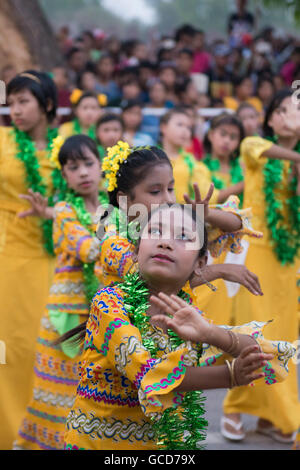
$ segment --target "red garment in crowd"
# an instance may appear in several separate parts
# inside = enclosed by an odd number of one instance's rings
[[[200,51],[202,52],[195,52],[194,57],[194,61],[191,69],[191,73],[205,73],[210,69],[211,63],[211,58],[210,54],[204,51]]]
[[[193,137],[192,140],[191,145],[185,149],[187,152],[192,153],[197,160],[201,160],[202,159],[204,154],[204,150],[203,146],[202,141],[197,138],[198,137]]]

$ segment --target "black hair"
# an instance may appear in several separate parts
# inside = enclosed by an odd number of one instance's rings
[[[194,56],[194,55],[193,51],[191,49],[187,48],[182,48],[184,49],[180,49],[177,54],[178,56],[183,54],[188,55],[192,60]]]
[[[245,109],[251,109],[255,111],[257,115],[259,114],[256,108],[251,103],[247,102],[244,102],[240,104],[236,112],[237,117],[238,116],[240,112],[244,110]]]
[[[191,37],[193,37],[195,33],[195,29],[192,25],[188,24],[184,24],[177,29],[175,33],[175,41],[178,42],[181,38],[182,35],[187,35]]]
[[[98,101],[98,98],[96,93],[91,91],[86,91],[82,93],[82,94],[78,100],[73,106],[75,108],[77,108],[82,101],[87,98],[94,98],[96,100],[100,108],[100,105]]]
[[[68,62],[72,57],[73,55],[79,52],[82,52],[80,48],[78,47],[72,47],[66,54],[65,56]]]
[[[69,160],[75,161],[78,160],[86,160],[85,150],[88,149],[100,160],[100,157],[97,146],[94,140],[87,136],[83,134],[78,134],[80,135],[75,135],[70,137],[65,141],[60,150],[58,156],[59,162],[62,168],[64,167]]]
[[[189,77],[188,77],[178,81],[175,84],[175,91],[176,95],[179,95],[179,97],[184,93],[186,92],[189,86],[189,85],[193,83],[192,79]]]
[[[163,115],[160,120],[160,124],[167,124],[173,116],[178,114],[182,114],[189,117],[189,115],[187,111],[186,106],[182,105],[183,106],[177,106],[172,108]]]
[[[101,125],[106,123],[115,121],[120,123],[120,124],[123,130],[124,128],[124,123],[121,116],[117,114],[109,113],[107,113],[100,117],[96,124],[96,129],[98,129]]]
[[[286,98],[290,97],[294,93],[293,90],[292,90],[288,88],[284,88],[286,89],[279,90],[274,96],[266,111],[265,117],[263,125],[263,133],[265,137],[272,137],[274,136],[274,132],[272,128],[273,127],[270,127],[268,123],[274,111],[279,108],[281,104]]]
[[[123,100],[120,104],[120,106],[122,110],[122,112],[124,112],[132,108],[137,106],[141,108],[142,109],[144,105],[141,101],[142,100],[136,99],[132,99],[130,100]]]
[[[54,82],[47,73],[44,73],[33,70],[26,70],[26,71],[18,75],[11,80],[7,87],[7,97],[12,94],[25,90],[29,90],[31,93],[37,100],[41,108],[46,115],[49,123],[53,121],[56,115],[58,103],[57,98],[57,89]],[[50,102],[52,106],[51,109],[48,109]]]
[[[210,130],[214,130],[223,125],[230,125],[235,126],[239,129],[240,137],[240,143],[244,139],[245,135],[244,127],[241,122],[236,115],[234,115],[224,112],[217,116],[212,119],[210,123]],[[212,149],[212,146],[208,136],[209,130],[205,136],[203,143],[204,147],[206,153],[211,153]],[[232,154],[233,158],[237,158],[239,153],[239,146],[236,151]]]
[[[117,195],[119,191],[129,194],[132,194],[134,187],[142,181],[156,165],[168,164],[172,168],[171,162],[165,152],[161,149],[157,147],[152,146],[150,147],[143,147],[134,149],[128,158],[120,166],[117,176],[117,187],[111,192],[109,192],[109,203],[115,207],[119,207],[118,202]]]
[[[251,76],[246,74],[244,75],[235,76],[232,81],[234,86],[234,87],[238,87],[246,80],[250,80],[252,82]]]

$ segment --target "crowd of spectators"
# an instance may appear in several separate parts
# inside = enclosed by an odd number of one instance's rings
[[[291,86],[294,80],[300,79],[300,40],[286,32],[270,27],[258,30],[254,16],[248,11],[246,0],[237,0],[235,12],[230,15],[227,21],[227,38],[208,41],[204,30],[196,28],[188,24],[180,26],[172,35],[162,36],[160,40],[150,44],[136,39],[122,40],[99,29],[83,31],[78,37],[71,37],[68,26],[62,27],[57,34],[57,40],[65,58],[65,65],[55,67],[50,71],[57,86],[60,107],[71,107],[70,96],[75,88],[94,93],[107,95],[107,106],[121,108],[133,119],[135,128],[157,142],[159,138],[159,116],[155,109],[185,106],[195,111],[206,108],[226,108],[235,112],[243,102],[249,103],[262,115],[275,92],[283,87]],[[7,66],[2,71],[2,78],[6,83],[13,77],[15,72],[13,67]],[[142,113],[143,108],[147,108],[148,113]],[[65,117],[61,121],[70,119]]]

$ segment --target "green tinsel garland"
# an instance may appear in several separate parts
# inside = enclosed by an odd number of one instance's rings
[[[18,148],[18,151],[15,157],[23,162],[26,174],[26,180],[28,187],[32,189],[32,191],[40,193],[43,197],[47,197],[47,185],[39,171],[40,165],[36,155],[36,148],[34,143],[26,132],[21,131],[16,127],[14,127],[12,133]],[[53,207],[55,203],[62,199],[66,190],[66,183],[58,169],[54,169],[51,174],[53,189],[53,194],[48,199],[48,206]],[[54,256],[52,234],[53,220],[42,220],[40,224],[43,232],[44,247],[47,253]],[[49,128],[47,132],[47,152],[50,158],[50,155],[52,141],[57,137],[58,133],[57,129],[51,129]]]
[[[205,440],[206,435],[205,431],[208,424],[206,420],[202,417],[205,412],[203,405],[205,398],[200,391],[182,393],[183,399],[181,403],[178,407],[171,407],[165,410],[159,420],[152,418],[152,425],[155,436],[155,440],[158,448],[165,450],[198,450],[203,448],[198,442]],[[132,324],[138,328],[141,334],[143,345],[149,352],[152,358],[157,358],[159,349],[149,333],[151,331],[150,318],[147,314],[147,310],[149,306],[149,291],[144,281],[140,278],[138,273],[134,273],[126,276],[124,281],[118,285],[126,295],[124,305],[129,314]],[[172,330],[168,330],[172,350],[181,345],[184,341],[175,334]],[[189,295],[182,290],[178,295],[186,301],[192,303]],[[198,356],[201,357],[201,347],[199,346]]]
[[[76,213],[79,223],[83,226],[88,230],[91,235],[95,235],[92,229],[93,222],[92,219],[92,215],[87,211],[85,206],[84,199],[80,196],[76,195],[73,191],[69,190],[65,198],[66,202],[71,205],[74,209]],[[95,294],[99,288],[99,281],[94,272],[95,261],[90,263],[83,263],[83,269],[84,289],[86,298],[89,305],[90,305]],[[108,202],[108,197],[105,192],[99,191],[99,205],[105,206]]]
[[[73,121],[73,126],[74,132],[76,135],[80,134],[84,134],[78,119],[76,117]],[[91,139],[96,140],[96,130],[94,125],[92,125],[88,130],[87,136],[91,138]]]
[[[212,174],[212,181],[216,189],[221,190],[225,188],[225,184],[223,180],[215,175],[214,176],[214,172],[220,172],[220,161],[217,159],[213,159],[210,154],[207,154],[203,160],[203,162],[208,168]],[[240,164],[240,158],[235,158],[230,160],[230,179],[232,184],[236,184],[244,180],[243,172],[242,168]],[[242,192],[239,196],[240,202],[240,207],[244,206],[243,205],[243,195]]]
[[[287,206],[288,214],[288,226],[281,211],[283,204],[276,196],[276,191],[282,184],[284,164],[282,160],[269,159],[264,166],[263,172],[264,178],[264,184],[263,188],[265,196],[266,210],[266,220],[275,254],[277,258],[283,265],[288,264],[293,264],[298,254],[300,246],[300,196],[296,195],[297,179],[295,176],[289,184],[288,188],[292,194],[291,198],[285,201]],[[300,153],[300,143],[298,143],[294,150]],[[267,139],[277,144],[277,137]]]

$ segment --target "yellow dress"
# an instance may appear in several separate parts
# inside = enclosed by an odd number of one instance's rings
[[[14,444],[14,450],[63,450],[66,417],[74,401],[79,378],[78,367],[78,362],[80,355],[80,349],[66,342],[58,346],[52,344],[65,330],[69,330],[88,319],[89,309],[84,289],[83,264],[94,262],[99,256],[100,241],[81,225],[72,206],[62,201],[55,206],[55,214],[53,237],[56,257],[55,272],[46,307],[42,317],[38,336],[35,342],[36,348],[36,355],[34,367],[34,380],[31,397],[19,428],[18,437]],[[101,279],[101,270],[98,270],[99,280],[99,287]],[[95,231],[96,226],[89,227]]]
[[[218,279],[213,282],[213,284],[217,289],[214,293],[208,289],[201,291],[201,298],[199,298],[199,303],[210,319],[217,325],[230,325],[232,321],[232,297],[230,297],[224,279]],[[235,184],[231,181],[230,173],[223,173],[219,171],[211,171],[211,177],[215,176],[219,181],[220,179],[223,183],[225,189]],[[213,263],[221,264],[226,263],[226,259],[228,251],[224,250],[219,257],[213,259]],[[248,235],[252,236],[249,232]]]
[[[131,323],[125,294],[121,285],[103,288],[94,298],[88,322],[80,368],[81,372],[75,400],[67,419],[67,429],[65,435],[65,450],[152,450],[157,448],[153,428],[153,422],[160,420],[163,411],[171,407],[176,409],[179,416],[186,410],[181,405],[185,392],[177,393],[176,389],[182,382],[185,376],[187,366],[210,366],[214,364],[224,364],[225,358],[221,351],[208,345],[203,345],[204,354],[198,362],[197,345],[188,341],[173,349],[168,335],[163,333],[161,329],[149,325],[147,340],[151,340],[159,352],[153,358],[144,345],[139,329]],[[276,342],[272,343],[265,341],[261,334],[261,324],[254,323],[240,328],[238,332],[253,335],[264,350],[274,352],[275,357],[271,365],[272,375],[264,370],[264,380],[270,382],[285,379],[287,372],[287,363],[292,354],[292,348],[288,345]],[[284,348],[281,357],[276,351]]]
[[[19,218],[18,213],[30,208],[28,202],[20,198],[19,194],[27,194],[28,190],[23,162],[16,158],[17,148],[11,128],[0,128],[0,296],[1,300],[0,313],[0,341],[5,342],[6,352],[5,364],[0,364],[0,449],[11,449],[13,441],[17,434],[18,428],[31,394],[33,379],[33,370],[35,346],[35,340],[38,333],[40,318],[45,306],[54,271],[54,259],[47,254],[43,246],[42,232],[39,223],[39,219],[35,217]],[[38,151],[36,155],[40,164],[40,174],[45,178],[50,195],[52,188],[52,184],[50,176],[53,169],[47,157],[46,151]]]
[[[249,270],[256,273],[260,281],[264,296],[255,297],[242,286],[234,300],[234,316],[235,324],[241,324],[256,319],[260,321],[274,320],[268,327],[267,333],[269,338],[280,338],[291,343],[297,341],[298,333],[296,274],[297,268],[296,264],[283,266],[276,257],[271,246],[268,229],[266,225],[265,213],[266,207],[263,189],[264,180],[263,169],[267,160],[262,154],[274,144],[259,137],[249,137],[244,140],[241,146],[241,154],[246,165],[245,178],[244,203],[245,207],[252,207],[253,215],[253,224],[256,229],[264,233],[264,238],[251,240],[245,263]],[[242,387],[229,391],[224,402],[224,413],[245,413],[254,415],[270,421],[284,433],[291,433],[298,429],[300,422],[300,406],[298,398],[297,375],[297,369],[294,363],[291,363],[289,376],[285,382],[269,387],[263,384],[257,384],[253,387]],[[283,183],[277,191],[277,195],[283,203],[285,217],[287,216],[285,202],[290,196],[287,187],[290,162],[284,161]]]
[[[74,124],[73,126],[73,121],[69,121],[71,122],[67,122],[61,125],[58,130],[60,136],[66,139],[74,135],[75,135]]]
[[[226,108],[236,111],[241,103],[235,98],[228,96],[227,96],[223,98],[224,106]],[[250,97],[244,102],[250,104],[256,109],[256,111],[260,114],[264,113],[263,112],[263,105],[260,99],[256,97]]]
[[[204,163],[196,160],[192,154],[188,154],[182,150],[176,159],[171,159],[175,184],[175,192],[177,203],[184,203],[184,193],[189,195],[193,183],[198,183],[202,197],[206,196],[212,181],[211,178],[210,172]],[[215,204],[217,203],[219,191],[215,189],[212,196],[210,203]]]

